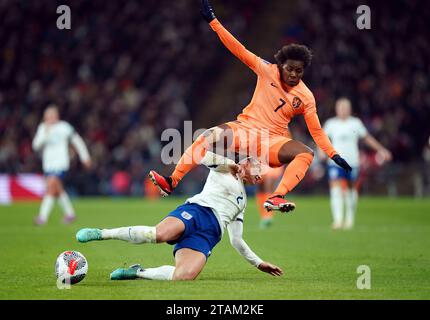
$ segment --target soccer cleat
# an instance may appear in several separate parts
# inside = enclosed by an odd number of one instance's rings
[[[41,216],[36,216],[33,220],[34,225],[38,226],[42,226],[46,224],[48,222],[40,217]]]
[[[342,223],[340,222],[333,222],[331,228],[333,230],[338,231],[336,230],[341,230],[342,228]]]
[[[76,219],[76,216],[74,215],[67,215],[65,216],[64,216],[63,220],[63,224],[67,224],[65,225],[73,223]]]
[[[354,223],[351,221],[346,221],[343,226],[344,231],[345,230],[349,230],[353,229]]]
[[[83,243],[95,240],[102,240],[102,233],[100,229],[92,228],[86,228],[79,230],[76,234],[76,238],[78,241]]]
[[[159,190],[162,196],[165,197],[169,195],[173,192],[174,187],[172,185],[172,179],[169,177],[165,177],[159,174],[153,170],[151,170],[148,175],[151,180],[154,184]]]
[[[138,278],[137,272],[139,271],[143,271],[141,265],[137,264],[131,266],[127,269],[123,268],[119,268],[113,271],[110,275],[110,279],[113,280],[133,280]]]
[[[272,210],[284,212],[289,212],[294,210],[296,206],[294,203],[286,200],[282,197],[282,196],[279,195],[271,197],[264,202],[264,208],[268,211],[272,211]]]

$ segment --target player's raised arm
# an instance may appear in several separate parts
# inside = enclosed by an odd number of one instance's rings
[[[247,244],[243,239],[243,221],[239,219],[229,224],[227,228],[229,235],[231,245],[237,250],[239,254],[243,256],[247,261],[257,268],[262,271],[270,274],[274,276],[279,276],[283,274],[283,271],[278,267],[270,263],[264,261],[260,258],[251,250]]]
[[[45,125],[44,124],[40,124],[38,128],[35,136],[32,142],[32,147],[34,151],[39,151],[43,146],[46,141],[47,135],[47,129]]]
[[[305,121],[309,131],[315,142],[318,146],[320,148],[338,165],[348,172],[352,170],[350,166],[336,151],[332,145],[328,137],[322,128],[317,114],[316,112],[308,112],[305,116]]]
[[[202,8],[201,13],[204,19],[209,23],[211,27],[217,34],[223,44],[238,58],[245,64],[250,68],[255,71],[257,67],[258,59],[256,55],[249,51],[232,35],[226,30],[218,20],[215,15],[213,9],[210,4],[208,0],[202,0]]]

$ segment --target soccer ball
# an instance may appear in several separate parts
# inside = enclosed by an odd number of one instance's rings
[[[59,255],[56,261],[55,268],[55,273],[58,281],[60,281],[65,284],[76,284],[84,279],[88,271],[88,263],[86,259],[80,252],[76,251],[65,251]]]

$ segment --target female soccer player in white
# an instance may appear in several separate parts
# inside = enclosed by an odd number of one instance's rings
[[[36,134],[33,140],[32,146],[35,151],[42,151],[42,158],[43,170],[46,177],[47,189],[41,204],[39,214],[33,222],[37,225],[43,225],[47,223],[49,215],[53,207],[55,198],[57,197],[64,213],[64,218],[63,222],[67,224],[75,221],[75,213],[70,200],[63,186],[62,180],[70,165],[69,142],[74,146],[78,153],[81,161],[87,169],[91,167],[91,160],[86,145],[70,124],[64,121],[60,121],[58,108],[54,105],[50,105],[44,112],[44,120],[39,126]]]
[[[250,249],[242,237],[244,213],[247,201],[244,182],[254,184],[260,179],[257,171],[259,166],[248,159],[237,164],[233,161],[208,151],[201,162],[211,169],[202,192],[190,198],[183,204],[169,214],[156,227],[146,226],[135,226],[112,229],[92,229],[88,228],[79,230],[76,235],[77,240],[81,242],[115,239],[137,244],[148,243],[164,243],[175,244],[174,251],[176,266],[162,266],[154,268],[143,268],[137,264],[127,269],[121,268],[111,272],[111,280],[126,280],[139,278],[157,280],[193,280],[201,273],[212,250],[221,239],[224,229],[227,228],[232,246],[250,263],[262,271],[278,277],[284,273],[280,268],[262,260]]]
[[[349,99],[345,98],[339,98],[335,103],[336,117],[328,119],[324,126],[324,130],[329,137],[335,149],[342,154],[352,168],[351,172],[347,173],[343,170],[339,170],[332,160],[328,160],[328,172],[330,189],[331,205],[333,220],[332,228],[335,230],[343,228],[350,229],[354,226],[356,206],[358,198],[357,184],[357,180],[359,172],[359,153],[358,142],[361,139],[371,148],[377,152],[384,161],[390,161],[392,157],[391,153],[385,148],[371,135],[370,135],[360,119],[355,117],[351,116],[351,103]],[[344,203],[346,210],[344,219]],[[319,155],[324,156],[321,151]]]

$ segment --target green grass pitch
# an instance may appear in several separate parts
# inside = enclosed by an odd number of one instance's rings
[[[351,231],[330,231],[330,220],[329,199],[321,197],[301,197],[296,199],[298,207],[292,215],[277,215],[273,226],[267,230],[259,230],[258,217],[254,199],[249,201],[245,222],[244,238],[253,250],[263,259],[278,265],[286,272],[284,276],[276,278],[261,272],[247,263],[230,245],[227,234],[214,250],[205,269],[196,281],[184,282],[171,282],[138,280],[132,281],[109,281],[109,273],[116,268],[136,263],[149,267],[169,264],[173,264],[172,247],[168,245],[134,245],[119,241],[109,241],[80,244],[75,239],[75,232],[83,227],[115,227],[133,225],[154,225],[184,199],[168,198],[153,202],[139,199],[81,199],[74,202],[79,219],[71,226],[62,226],[60,210],[56,207],[47,226],[39,227],[32,226],[32,218],[38,210],[39,203],[27,203],[0,206],[0,299],[161,299],[165,300],[182,299],[358,299],[430,299],[430,199],[420,200],[409,199],[365,198],[360,199],[356,227]],[[69,290],[59,290],[56,285],[54,266],[57,255],[66,250],[78,250],[85,255],[89,263],[89,271],[86,278]],[[357,290],[357,268],[362,264],[371,268],[371,290]]]

